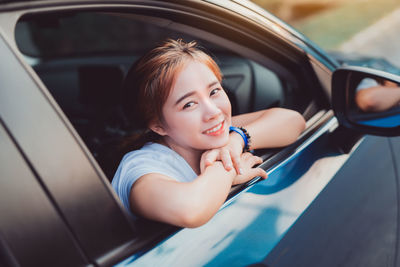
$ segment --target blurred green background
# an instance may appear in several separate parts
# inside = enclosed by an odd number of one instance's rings
[[[341,45],[357,33],[370,26],[391,12],[400,7],[400,0],[251,0],[255,3],[259,5],[286,22],[304,34],[324,49],[329,50],[338,50]]]

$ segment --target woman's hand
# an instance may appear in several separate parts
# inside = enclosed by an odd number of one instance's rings
[[[246,182],[254,178],[255,177],[260,176],[265,179],[268,177],[267,173],[262,169],[257,167],[253,169],[253,165],[260,164],[264,161],[259,157],[254,155],[248,152],[241,154],[240,160],[242,171],[242,173],[237,175],[234,179],[232,185],[241,184]]]
[[[206,167],[211,165],[218,160],[223,162],[224,168],[228,171],[235,169],[237,174],[242,174],[241,167],[241,161],[240,157],[241,157],[244,145],[244,141],[240,135],[234,132],[233,131],[230,135],[228,144],[220,148],[212,149],[204,152],[201,158],[200,167],[202,173]]]

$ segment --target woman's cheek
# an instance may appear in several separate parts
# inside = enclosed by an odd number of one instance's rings
[[[231,114],[231,104],[229,99],[225,92],[217,99],[217,104],[222,111],[227,115],[230,116]]]
[[[182,112],[181,115],[180,113],[176,120],[179,124],[191,125],[192,127],[200,123],[201,123],[201,117],[200,110],[198,109],[194,109],[186,112]]]

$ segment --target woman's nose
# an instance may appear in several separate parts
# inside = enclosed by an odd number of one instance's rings
[[[204,117],[205,121],[208,121],[219,117],[222,111],[220,109],[214,102],[209,100],[210,101],[205,101],[204,106]]]

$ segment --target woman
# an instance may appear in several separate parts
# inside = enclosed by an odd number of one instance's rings
[[[209,221],[224,202],[232,185],[243,183],[257,176],[268,177],[262,168],[253,168],[254,165],[261,163],[261,159],[243,150],[285,146],[295,141],[305,126],[304,118],[295,111],[277,108],[231,117],[231,106],[228,98],[221,86],[221,73],[216,63],[206,54],[197,47],[195,42],[186,43],[181,40],[168,40],[162,45],[152,50],[135,64],[127,76],[124,94],[125,106],[135,122],[139,122],[143,128],[147,129],[140,139],[146,145],[125,155],[114,177],[112,184],[126,208],[134,214],[141,215],[147,218],[183,227],[197,227]],[[230,125],[245,127],[241,129],[235,127],[230,131]]]

